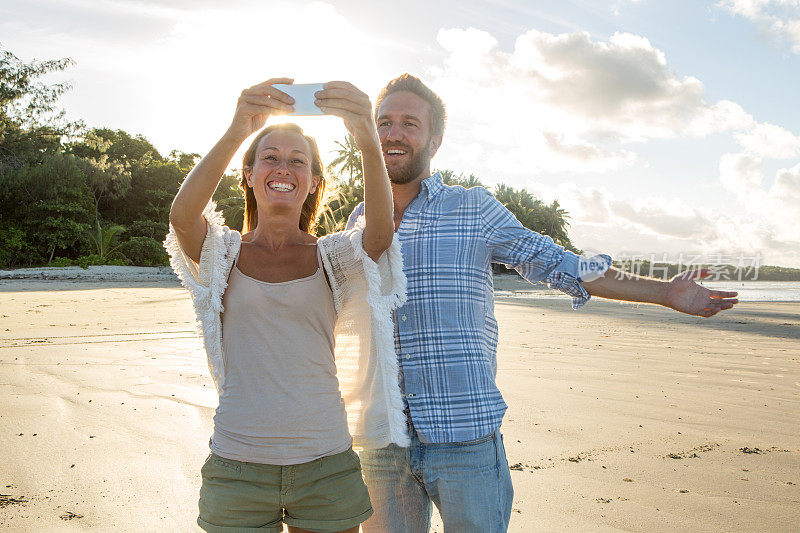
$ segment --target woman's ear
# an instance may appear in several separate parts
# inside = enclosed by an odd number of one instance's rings
[[[309,194],[314,194],[316,191],[318,187],[321,180],[319,176],[313,176],[312,187],[310,191],[309,190]]]
[[[243,170],[245,180],[248,186],[252,188],[253,186],[251,182],[252,171],[252,167],[244,167]]]

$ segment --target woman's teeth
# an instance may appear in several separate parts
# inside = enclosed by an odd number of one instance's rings
[[[281,192],[288,192],[294,190],[295,186],[293,184],[281,182],[272,182],[268,183],[268,188]]]

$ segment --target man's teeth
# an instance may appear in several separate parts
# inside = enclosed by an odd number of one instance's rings
[[[291,191],[296,187],[292,184],[288,183],[274,182],[270,182],[268,185],[270,189],[277,190],[275,191],[286,192]]]
[[[386,152],[390,155],[404,155],[406,152],[402,150],[389,150]]]

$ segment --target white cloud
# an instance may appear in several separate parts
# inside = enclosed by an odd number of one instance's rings
[[[756,191],[760,190],[763,179],[762,174],[763,159],[744,153],[738,153],[736,154],[726,154],[721,157],[720,162],[720,182],[725,188],[736,195],[739,200],[744,202],[752,198],[752,194]]]
[[[796,211],[800,210],[800,164],[788,169],[782,169],[777,172],[776,179],[770,191],[771,197],[784,199],[788,204],[794,206]],[[800,219],[797,219],[796,231],[800,231]]]
[[[610,170],[632,164],[635,159],[635,153],[625,150],[605,153],[595,145],[583,141],[578,138],[568,139],[564,133],[552,132],[542,132],[547,148],[555,154],[559,154],[578,162],[592,165],[595,172]]]
[[[800,163],[793,167],[779,169],[776,173],[774,181],[767,191],[759,190],[756,196],[757,200],[761,200],[766,195],[765,199],[761,201],[762,205],[762,213],[769,213],[769,219],[780,223],[779,237],[786,240],[795,240],[795,247],[800,248]]]
[[[726,8],[735,15],[744,17],[758,24],[761,30],[780,43],[788,42],[794,53],[800,53],[800,0],[723,0],[718,2],[717,6]]]
[[[630,244],[615,237],[616,232],[635,233],[651,244],[653,238],[676,245],[684,251],[689,247],[710,242],[716,239],[715,221],[720,215],[715,211],[694,207],[682,200],[674,197],[647,197],[626,201],[619,199],[609,190],[595,187],[581,188],[572,183],[559,185],[556,196],[571,215],[573,224],[577,226],[591,225],[598,229],[603,228],[609,245],[617,249],[626,248],[630,249]]]
[[[666,197],[652,197],[623,201],[606,188],[582,188],[573,183],[565,183],[554,190],[543,187],[546,196],[560,198],[562,206],[571,214],[570,234],[577,247],[611,254],[616,259],[634,258],[675,262],[679,261],[736,262],[740,257],[753,259],[758,253],[762,264],[800,265],[800,237],[797,233],[798,219],[789,227],[789,221],[769,220],[759,216],[752,210],[732,208],[723,212],[693,205],[684,200]],[[782,173],[781,190],[785,187],[794,195],[795,203],[800,206],[800,165]],[[774,185],[769,194],[777,197],[778,190]]]
[[[698,208],[692,207],[677,198],[643,198],[634,202],[612,201],[611,206],[612,213],[618,218],[638,227],[644,232],[674,239],[708,240],[712,238],[714,234],[709,234],[709,228],[713,228],[712,219],[709,214]]]
[[[687,122],[681,117],[702,104],[702,84],[694,78],[678,79],[667,69],[664,54],[651,46],[646,38],[629,34],[614,34],[607,43],[594,41],[587,32],[556,35],[535,31],[530,31],[517,39],[515,65],[520,72],[535,80],[550,102],[567,107],[589,118],[601,119],[612,116],[615,121],[638,122],[644,118],[649,122],[667,123],[673,128],[675,124]],[[648,119],[643,112],[655,113],[658,118]]]
[[[764,187],[763,159],[743,152],[735,154],[725,154],[720,161],[720,183],[738,198],[743,209],[741,215],[753,219],[762,220],[772,228],[772,237],[779,241],[794,242],[793,247],[800,252],[800,187],[800,163],[791,168],[783,168],[778,170],[770,188]]]
[[[766,123],[756,124],[750,131],[734,133],[734,137],[747,152],[758,156],[779,159],[787,159],[800,156],[800,137],[779,126]]]
[[[601,226],[605,225],[614,219],[611,209],[612,198],[609,191],[593,187],[584,189],[577,186],[573,183],[567,183],[560,186],[557,193],[552,195],[558,199],[570,213],[573,223],[590,224]]]
[[[437,39],[447,54],[441,67],[431,69],[432,86],[444,97],[451,121],[446,141],[461,148],[449,152],[447,158],[484,175],[505,176],[523,171],[528,175],[540,171],[608,172],[633,164],[637,155],[624,145],[656,138],[673,138],[685,135],[703,136],[716,132],[750,127],[755,121],[734,102],[724,101],[711,105],[704,101],[702,83],[694,77],[678,77],[668,66],[664,54],[643,37],[624,33],[616,33],[606,42],[593,40],[587,32],[556,35],[532,30],[518,37],[513,52],[502,51],[497,40],[488,32],[470,28],[440,30]]]
[[[750,131],[733,134],[735,138],[743,148],[743,152],[722,154],[719,164],[719,184],[737,198],[740,208],[732,210],[732,218],[739,220],[741,227],[735,230],[747,234],[749,225],[740,222],[744,220],[761,223],[756,230],[750,229],[749,234],[751,239],[759,243],[765,253],[774,253],[787,256],[793,254],[800,256],[800,175],[800,164],[777,171],[771,185],[766,178],[764,168],[766,160],[795,158],[800,155],[800,138],[787,130],[775,125],[763,123],[755,125]]]

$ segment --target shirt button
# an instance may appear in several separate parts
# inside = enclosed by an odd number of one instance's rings
[[[401,321],[405,321],[407,320],[407,316],[406,315],[402,315],[401,317]]]
[[[411,355],[410,354],[406,354],[405,357],[405,359],[410,359],[411,357]]]

